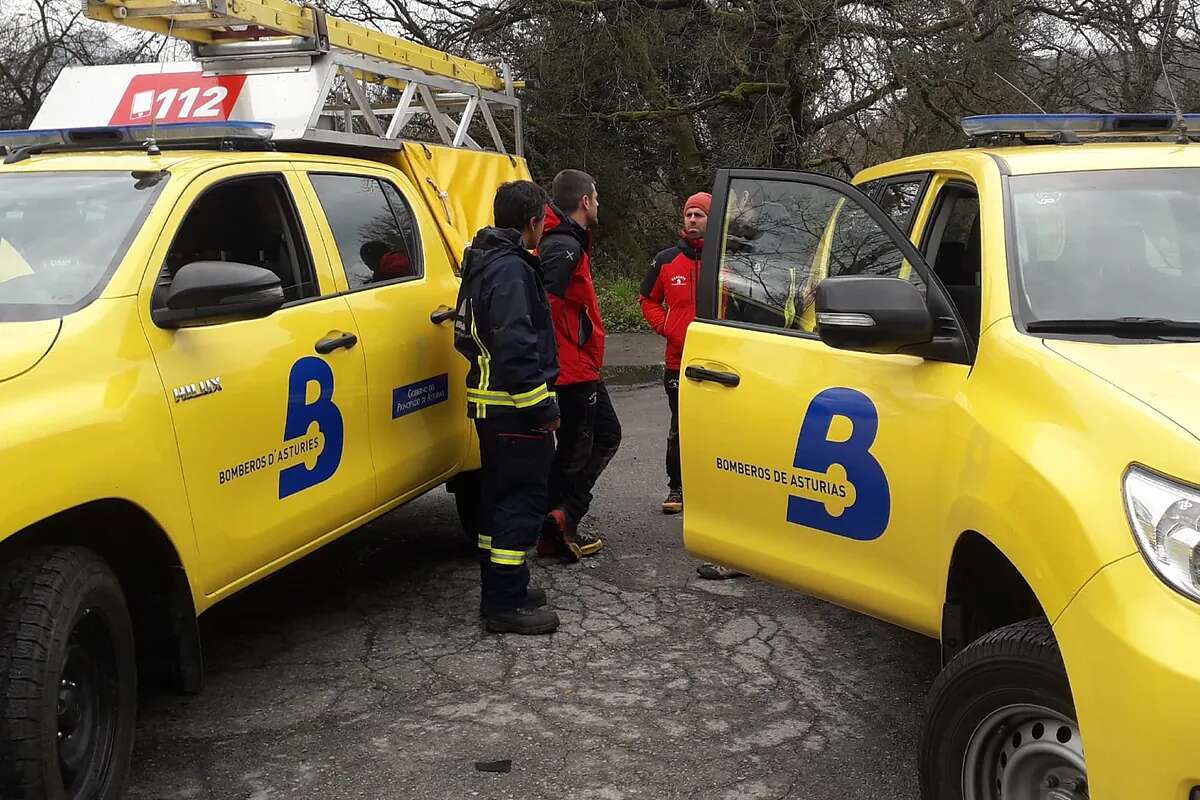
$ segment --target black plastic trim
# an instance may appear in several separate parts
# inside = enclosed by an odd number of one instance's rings
[[[1007,161],[997,154],[990,152],[986,154],[991,157],[995,162],[1002,177],[1008,177],[1012,174],[1011,169]]]
[[[686,367],[684,374],[688,380],[702,382],[711,382],[732,388],[740,385],[740,377],[735,373],[725,371],[713,370],[694,365]]]

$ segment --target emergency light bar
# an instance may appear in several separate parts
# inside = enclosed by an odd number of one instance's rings
[[[152,140],[158,144],[201,143],[219,143],[225,141],[242,141],[262,144],[270,141],[276,127],[271,123],[247,121],[173,123],[157,125],[141,124],[137,125],[0,131],[0,146],[10,153],[19,148],[50,149],[90,149],[140,147]]]
[[[1168,135],[1178,132],[1179,117],[1170,113],[1138,113],[1134,114],[1022,114],[973,116],[962,119],[961,124],[964,131],[969,137],[981,137],[1001,135],[1016,136],[1026,135],[1037,136],[1069,135],[1082,136],[1115,136]],[[1181,116],[1187,130],[1200,134],[1200,114],[1186,114]]]

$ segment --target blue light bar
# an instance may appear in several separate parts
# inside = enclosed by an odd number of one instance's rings
[[[1114,136],[1169,135],[1177,131],[1178,119],[1173,113],[1140,113],[1136,114],[1020,114],[975,116],[964,118],[961,122],[964,132],[971,137],[998,135],[1021,135],[1048,136],[1056,134],[1074,134],[1078,136]],[[1200,134],[1200,114],[1185,114],[1184,123],[1189,131]]]
[[[275,127],[272,123],[248,121],[214,121],[161,124],[156,126],[142,125],[28,130],[12,130],[0,131],[0,146],[10,151],[21,147],[72,148],[118,148],[122,146],[133,148],[141,147],[151,138],[161,144],[176,142],[208,142],[230,140],[265,142],[272,138]]]

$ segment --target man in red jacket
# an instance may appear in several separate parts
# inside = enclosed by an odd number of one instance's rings
[[[663,513],[674,514],[683,511],[683,500],[678,433],[678,393],[680,366],[687,327],[695,317],[697,284],[699,280],[700,263],[711,201],[710,194],[701,192],[689,197],[684,206],[682,234],[678,243],[655,256],[641,286],[641,306],[643,314],[653,330],[666,339],[665,372],[664,383],[671,413],[671,420],[667,443],[666,467],[669,481],[669,493],[662,505]]]
[[[640,289],[642,313],[654,331],[666,339],[664,384],[671,413],[671,421],[667,441],[666,467],[669,483],[669,492],[662,505],[663,514],[681,513],[683,506],[678,426],[678,393],[681,362],[687,328],[695,316],[700,267],[712,196],[702,192],[691,196],[684,204],[681,238],[678,243],[655,256]],[[736,577],[742,574],[720,565],[707,563],[697,569],[702,578],[716,579]]]
[[[603,362],[605,333],[591,271],[591,230],[598,221],[598,195],[593,177],[579,170],[564,170],[555,177],[551,193],[553,202],[547,210],[544,236],[538,251],[552,312],[559,357],[559,374],[555,387],[562,420],[550,482],[550,509],[538,548],[540,555],[564,554],[575,560],[598,553],[604,542],[577,527],[591,505],[593,486],[618,449],[622,429],[600,374]]]

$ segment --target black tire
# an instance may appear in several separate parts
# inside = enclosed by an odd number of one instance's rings
[[[114,800],[122,796],[128,774],[136,716],[137,682],[134,638],[125,599],[115,574],[97,554],[82,547],[43,547],[27,551],[0,567],[0,797],[28,800]]]
[[[477,546],[478,536],[482,531],[482,472],[478,470],[462,473],[455,477],[451,485],[451,490],[454,494],[457,511],[464,536],[471,547]]]
[[[1087,797],[1086,771],[1076,715],[1063,660],[1049,624],[1043,618],[1012,624],[989,633],[968,646],[944,668],[931,689],[919,749],[920,784],[924,800],[1016,800],[1025,797],[1044,797],[1031,786],[1059,786],[1065,798]],[[1004,780],[1003,796],[998,784]]]

